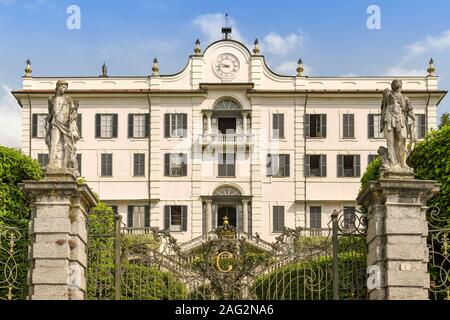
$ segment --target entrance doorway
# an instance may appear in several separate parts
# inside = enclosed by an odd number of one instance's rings
[[[236,118],[233,118],[229,117],[223,118],[219,117],[218,120],[218,128],[221,134],[234,134],[236,131]]]
[[[229,225],[233,226],[237,228],[237,220],[236,207],[234,207],[227,205],[222,205],[224,206],[219,205],[217,215],[217,226],[222,226],[224,221],[224,218],[227,217],[228,219]]]

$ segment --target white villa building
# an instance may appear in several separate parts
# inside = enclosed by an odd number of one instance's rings
[[[438,89],[438,80],[431,63],[427,75],[414,77],[307,77],[299,60],[296,76],[279,75],[269,69],[257,43],[251,48],[225,37],[202,50],[198,41],[184,69],[173,75],[160,74],[156,58],[149,76],[109,76],[105,67],[101,76],[71,77],[34,77],[28,64],[21,89],[13,93],[22,108],[22,151],[46,165],[48,151],[45,142],[45,116],[48,111],[48,97],[54,93],[56,82],[61,79],[69,83],[68,94],[79,101],[79,125],[82,137],[77,144],[81,174],[93,190],[119,213],[129,228],[139,229],[153,227],[168,229],[182,242],[191,240],[221,225],[225,216],[242,231],[259,234],[261,238],[270,241],[286,227],[327,228],[333,209],[353,210],[357,205],[355,200],[360,186],[360,177],[385,141],[379,133],[380,109],[383,89],[389,88],[393,78],[403,79],[403,91],[411,100],[417,116],[417,137],[422,138],[428,130],[436,127],[438,106],[447,92]]]

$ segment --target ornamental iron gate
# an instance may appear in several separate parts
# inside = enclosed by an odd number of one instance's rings
[[[430,207],[427,211],[428,229],[428,241],[429,257],[428,270],[430,274],[431,281],[430,286],[430,299],[435,300],[450,300],[450,242],[449,238],[450,230],[450,218],[449,211],[441,213],[440,209],[437,207]]]
[[[90,214],[89,225],[88,254],[88,299],[143,300],[203,300],[207,299],[236,300],[244,299],[265,300],[315,300],[338,299],[366,299],[366,263],[365,224],[360,212],[356,211],[347,212],[342,210],[333,214],[330,228],[324,229],[285,228],[272,244],[257,236],[244,233],[231,226],[226,217],[222,226],[202,236],[181,245],[166,229],[162,231],[148,228],[127,228],[122,224],[120,215],[113,218],[110,214]]]
[[[28,292],[27,274],[28,270],[28,246],[29,242],[28,229],[28,221],[16,221],[8,219],[4,217],[0,217],[0,300],[22,300],[26,299]]]

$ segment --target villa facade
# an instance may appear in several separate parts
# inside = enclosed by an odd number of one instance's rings
[[[148,76],[109,76],[104,68],[102,76],[88,77],[35,77],[29,72],[24,76],[22,89],[12,92],[22,108],[22,150],[45,165],[49,157],[45,139],[45,118],[48,108],[48,98],[54,91],[56,82],[61,79],[69,83],[68,94],[80,102],[78,123],[82,138],[77,145],[78,158],[81,174],[95,193],[123,216],[123,223],[136,230],[152,227],[169,230],[182,242],[195,238],[222,224],[224,218],[242,231],[258,235],[269,241],[281,233],[284,227],[327,228],[333,210],[345,209],[350,212],[355,209],[361,176],[385,141],[380,133],[380,108],[383,91],[397,78],[403,80],[403,90],[410,99],[416,114],[416,131],[418,138],[423,138],[427,131],[436,127],[438,105],[447,92],[438,89],[438,80],[433,70],[416,77],[310,77],[303,74],[303,66],[299,63],[296,76],[278,75],[270,70],[256,43],[251,50],[240,42],[225,38],[211,44],[202,51],[198,42],[184,69],[173,76],[161,74],[156,59]]]

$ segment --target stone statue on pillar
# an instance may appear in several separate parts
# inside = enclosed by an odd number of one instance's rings
[[[79,131],[77,125],[78,109],[79,105],[78,101],[65,94],[68,88],[68,83],[59,79],[56,85],[56,93],[48,99],[48,108],[49,112],[46,120],[46,134],[45,141],[49,151],[49,162],[44,171],[48,174],[71,174],[76,178],[80,176],[78,169],[78,164],[76,156],[76,143],[79,138]]]
[[[378,151],[382,162],[381,173],[381,177],[397,177],[395,178],[405,177],[409,178],[413,175],[413,169],[408,166],[406,161],[416,142],[415,127],[415,117],[414,110],[409,99],[401,93],[402,85],[402,80],[392,80],[391,88],[384,91],[381,109],[381,118],[380,129],[387,141],[387,147],[380,147]],[[408,138],[410,142],[408,145]]]

